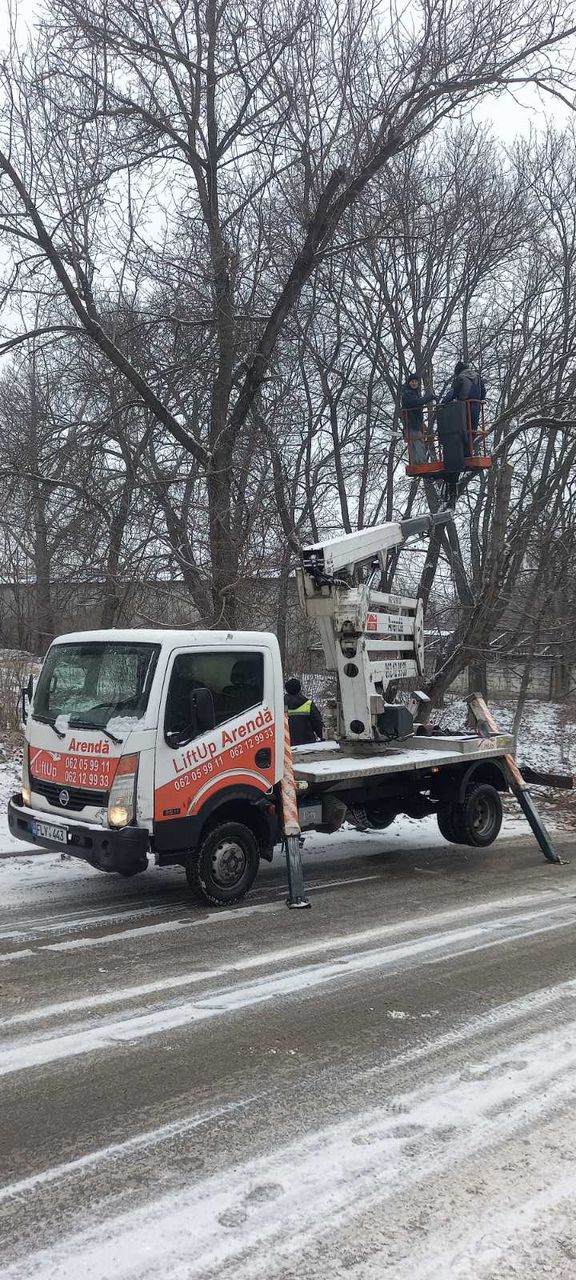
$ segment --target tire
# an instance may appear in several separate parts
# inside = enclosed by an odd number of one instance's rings
[[[392,825],[396,818],[398,814],[394,814],[385,818],[378,819],[377,824],[373,829],[377,831],[381,831],[386,829]]]
[[[349,805],[349,812],[354,822],[356,829],[362,833],[368,833],[375,832],[387,829],[395,820],[397,816],[396,812],[387,815],[382,813],[371,813],[362,805]]]
[[[452,811],[454,806],[451,803],[440,807],[437,812],[437,821],[440,832],[445,839],[450,842],[458,843],[459,841],[455,831]]]
[[[240,901],[250,889],[258,871],[260,856],[257,838],[249,827],[239,822],[223,821],[207,829],[198,848],[190,855],[185,864],[185,868],[188,884],[195,898],[213,905],[225,905]]]
[[[487,847],[495,841],[500,831],[502,820],[502,805],[499,793],[492,785],[483,783],[471,783],[467,790],[464,802],[450,805],[448,827],[455,833],[449,838],[456,842],[475,847]]]

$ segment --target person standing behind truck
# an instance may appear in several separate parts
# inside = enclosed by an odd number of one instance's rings
[[[293,677],[286,680],[285,685],[285,703],[288,716],[291,742],[294,747],[322,740],[323,734],[323,721],[319,710],[314,702],[303,693],[300,679]]]
[[[401,405],[404,439],[408,446],[409,458],[411,463],[419,464],[428,461],[428,454],[424,428],[424,407],[436,399],[433,393],[425,396],[421,395],[421,383],[420,376],[416,373],[410,373],[402,390]]]

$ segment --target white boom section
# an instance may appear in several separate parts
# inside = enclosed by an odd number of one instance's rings
[[[304,552],[305,561],[311,555],[322,559],[325,575],[333,575],[345,570],[351,572],[360,564],[377,559],[385,568],[385,561],[388,551],[393,547],[401,544],[404,540],[401,523],[386,523],[333,539],[306,548]]]
[[[436,525],[445,523],[453,517],[450,512],[401,522],[380,525],[306,548],[303,554],[303,567],[298,574],[299,594],[304,611],[317,623],[324,651],[326,667],[338,672],[344,738],[355,741],[370,740],[383,736],[378,730],[378,716],[384,711],[386,692],[392,681],[423,675],[424,647],[423,606],[418,599],[376,591],[367,583],[352,585],[338,574],[352,573],[360,566],[378,564],[384,569],[388,552],[411,536],[429,532]]]

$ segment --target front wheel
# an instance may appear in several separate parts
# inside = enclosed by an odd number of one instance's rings
[[[455,842],[477,847],[487,847],[495,841],[500,831],[503,815],[501,798],[497,790],[488,783],[471,783],[462,802],[453,803],[450,808],[448,825],[453,833],[449,838]]]
[[[189,857],[185,865],[187,881],[195,897],[213,905],[224,905],[234,903],[242,899],[253,884],[259,865],[259,849],[256,837],[249,827],[239,822],[225,821],[211,827],[204,833],[200,845]]]

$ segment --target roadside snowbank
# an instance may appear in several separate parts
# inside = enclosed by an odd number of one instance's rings
[[[529,698],[525,705],[518,735],[517,754],[520,763],[537,768],[576,773],[576,703],[548,703]],[[463,699],[448,699],[446,708],[433,714],[433,721],[452,729],[462,728],[466,724],[467,706]],[[511,731],[517,702],[512,699],[488,703],[499,728],[505,731]]]

